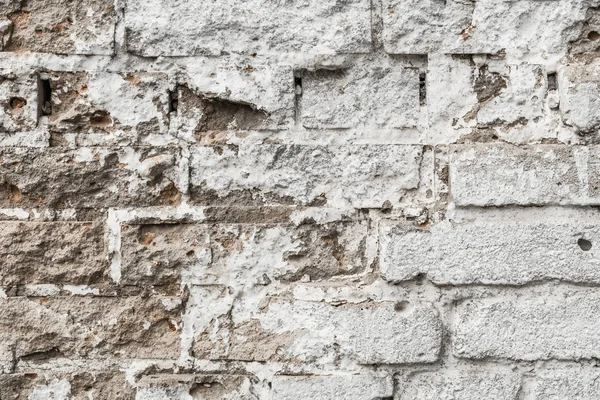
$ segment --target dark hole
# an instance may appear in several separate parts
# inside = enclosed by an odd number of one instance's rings
[[[96,110],[90,117],[90,123],[92,126],[96,126],[101,127],[108,126],[112,124],[112,119],[110,115],[107,111],[103,110]]]
[[[587,38],[591,41],[598,41],[596,40],[600,39],[600,33],[599,33],[595,31],[592,31],[588,33]]]
[[[12,109],[19,109],[24,107],[27,103],[25,99],[18,97],[11,97],[9,102],[11,110]]]
[[[302,77],[294,77],[294,85],[295,87],[299,87],[302,88]]]
[[[51,115],[52,111],[51,100],[51,87],[49,79],[41,79],[41,77],[38,81],[38,104],[39,108],[38,112],[38,116]]]
[[[548,86],[548,90],[557,90],[557,80],[556,73],[551,73],[547,75]]]
[[[581,238],[579,239],[578,239],[577,243],[582,250],[584,251],[588,251],[592,248],[592,244],[591,241]]]
[[[177,91],[169,91],[169,112],[177,112],[178,106],[178,102]]]
[[[426,103],[426,73],[420,73],[419,76],[419,94],[420,104],[423,105]]]

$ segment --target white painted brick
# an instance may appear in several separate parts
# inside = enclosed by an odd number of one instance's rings
[[[452,347],[455,356],[463,358],[483,359],[488,358],[502,358],[516,360],[542,360],[553,359],[574,360],[600,357],[600,298],[590,293],[558,293],[554,295],[525,294],[515,297],[466,300],[457,306]]]
[[[319,70],[305,73],[303,77],[301,108],[301,122],[305,128],[350,128],[364,126],[398,128],[406,127],[411,128],[417,125],[419,114],[419,70],[401,62],[391,62],[390,65],[375,66],[358,64],[347,69],[333,70]]]
[[[506,400],[516,400],[521,384],[521,380],[518,373],[502,371],[463,370],[458,367],[437,372],[417,372],[410,377],[398,398],[402,400],[474,400],[483,399]]]
[[[559,107],[564,123],[583,133],[590,133],[600,128],[600,59],[587,57],[588,58],[582,58],[562,66],[558,70],[558,86],[560,102]]]
[[[459,48],[464,40],[461,34],[461,30],[468,28],[473,10],[473,4],[452,0],[448,1],[432,0],[421,1],[417,0],[404,1],[398,0],[384,0],[382,13],[383,21],[383,40],[386,52],[394,54],[424,54],[442,49]]]
[[[332,304],[299,300],[293,301],[279,297],[262,298],[254,296],[246,297],[247,301],[240,303],[223,288],[197,288],[193,293],[191,313],[195,313],[196,317],[188,319],[188,325],[195,326],[194,356],[200,359],[259,361],[272,361],[327,364],[338,358],[361,364],[389,364],[437,361],[441,346],[441,324],[437,312],[431,305],[415,303],[369,302],[357,304]]]
[[[580,0],[558,1],[546,1],[524,0],[498,2],[493,0],[485,0],[472,3],[468,2],[452,1],[445,2],[436,0],[403,2],[396,0],[385,0],[383,4],[384,42],[386,51],[393,54],[413,54],[430,52],[464,54],[491,54],[503,52],[520,56],[524,54],[544,55],[551,54],[560,54],[567,50],[567,43],[577,37],[571,28],[586,18],[586,4]],[[552,25],[552,31],[545,28]]]
[[[557,204],[590,205],[600,204],[600,182],[598,166],[599,148],[594,146],[590,147],[574,147],[558,145],[541,145],[524,148],[505,145],[465,145],[453,147],[449,168],[451,193],[456,205],[463,206],[545,205]]]
[[[196,147],[192,148],[191,173],[191,192],[193,201],[202,204],[225,201],[239,205],[269,203],[313,204],[326,202],[327,206],[380,207],[387,200],[396,205],[404,193],[419,186],[419,173],[422,154],[422,146],[368,145],[323,146],[295,145],[266,145],[241,145],[237,148]]]
[[[361,375],[306,376],[275,376],[272,381],[273,395],[272,400],[374,400],[393,396],[393,384],[391,376],[368,374]]]
[[[600,373],[594,369],[571,366],[570,368],[558,369],[555,370],[551,369],[541,371],[536,374],[534,396],[532,399],[539,400],[562,400],[566,399],[573,400],[595,400],[600,398]]]
[[[370,27],[371,11],[370,1],[365,0],[353,0],[340,3],[333,0],[320,1],[306,0],[281,3],[276,1],[254,1],[236,2],[231,0],[216,2],[166,2],[159,0],[127,0],[125,19],[129,51],[146,56],[220,55],[230,53],[250,54],[276,51],[325,54],[369,52],[371,37]]]
[[[424,229],[405,223],[383,222],[380,228],[381,252],[380,256],[382,277],[390,282],[411,279],[420,274],[425,274],[433,283],[446,285],[483,284],[518,285],[537,281],[553,279],[586,283],[600,283],[598,248],[600,244],[600,226],[597,221],[589,220],[590,214],[557,216],[556,212],[542,220],[524,214],[495,218],[476,217],[459,221],[444,221]],[[583,250],[579,243],[584,239],[592,243],[591,249]]]

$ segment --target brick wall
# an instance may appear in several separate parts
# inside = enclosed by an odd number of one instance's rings
[[[257,400],[595,400],[600,398],[600,213],[600,2],[577,0],[284,0],[210,1],[182,0],[0,0],[0,396],[2,400],[202,399]]]

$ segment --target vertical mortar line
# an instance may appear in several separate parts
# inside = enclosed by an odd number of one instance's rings
[[[382,0],[371,0],[371,42],[372,48],[375,52],[379,50],[383,47],[383,42],[382,37],[383,29],[382,6]]]

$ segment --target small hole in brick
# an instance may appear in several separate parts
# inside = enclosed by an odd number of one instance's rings
[[[410,303],[407,301],[401,301],[396,303],[394,309],[398,312],[406,311],[410,306]]]
[[[584,251],[588,251],[591,250],[592,246],[592,245],[591,241],[581,238],[577,241],[578,246]]]
[[[423,105],[426,103],[426,73],[420,73],[419,76],[419,94],[420,104]]]
[[[103,127],[104,126],[108,126],[112,124],[112,119],[107,111],[102,110],[98,110],[94,112],[90,118],[90,124],[93,126]]]
[[[600,39],[600,33],[599,33],[595,31],[592,31],[588,33],[587,38],[591,41],[598,41],[596,40]]]
[[[556,73],[551,73],[547,75],[548,86],[548,90],[550,91],[553,90],[557,90],[557,78]]]
[[[25,99],[18,97],[11,97],[9,102],[11,110],[12,109],[20,109],[24,107],[27,103]]]
[[[302,77],[294,77],[294,86],[296,94],[301,94],[302,92]]]

